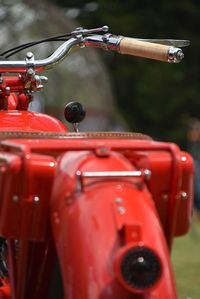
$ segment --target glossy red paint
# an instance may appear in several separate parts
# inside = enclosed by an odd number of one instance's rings
[[[58,120],[50,116],[41,113],[26,111],[11,110],[7,111],[0,111],[0,131],[18,131],[35,132],[39,131],[50,132],[66,132],[68,131],[64,124]]]
[[[8,285],[4,285],[6,286],[0,287],[0,299],[10,299],[11,297],[11,293],[10,286]]]
[[[154,289],[142,292],[149,298],[164,298],[177,298],[169,257],[167,246],[155,207],[151,195],[146,187],[146,182],[136,179],[131,179],[127,180],[119,179],[108,181],[108,179],[95,180],[87,179],[83,182],[84,186],[83,192],[80,191],[76,181],[76,171],[93,171],[103,171],[115,170],[128,171],[136,169],[127,160],[119,155],[113,154],[109,157],[102,158],[98,158],[89,152],[83,152],[76,155],[73,153],[68,153],[60,161],[57,175],[55,181],[52,199],[52,222],[57,249],[59,256],[65,286],[69,284],[73,287],[65,290],[65,298],[74,299],[83,298],[137,298],[137,291],[133,292],[135,296],[130,294],[126,289],[121,288],[116,280],[114,272],[115,255],[126,246],[125,232],[127,227],[136,226],[140,225],[140,234],[132,233],[132,240],[129,236],[128,246],[144,245],[152,247],[159,256],[162,262],[162,273],[160,281]],[[72,244],[69,247],[64,244]]]
[[[20,299],[30,298],[35,299],[34,295],[35,285],[39,285],[39,278],[43,277],[39,287],[45,292],[40,293],[38,288],[37,299],[42,299],[47,289],[48,275],[51,271],[54,248],[55,244],[62,271],[66,299],[83,299],[122,299],[161,299],[177,299],[176,289],[170,263],[169,254],[173,238],[177,233],[182,234],[187,230],[191,215],[192,182],[193,170],[191,157],[182,151],[174,144],[155,142],[150,140],[87,138],[65,136],[60,138],[46,139],[36,134],[34,138],[6,140],[1,142],[0,167],[0,188],[2,196],[0,211],[4,211],[4,215],[0,215],[0,234],[10,240],[19,239],[21,245],[18,250],[18,261],[11,254],[10,261],[12,272],[12,288]],[[153,249],[159,257],[162,263],[162,275],[155,287],[142,294],[128,290],[117,281],[117,271],[115,267],[117,255],[128,246],[141,246],[142,244]],[[76,172],[111,171],[131,171],[149,169],[152,174],[148,180],[145,176],[134,178],[125,178],[121,177],[112,179],[104,178],[79,178]],[[51,242],[51,231],[48,227],[49,217],[55,242]],[[183,190],[188,196],[186,202],[180,199]],[[183,224],[180,220],[179,207],[184,216]],[[37,259],[41,261],[42,268],[35,267]],[[14,201],[16,193],[20,198],[19,202]],[[47,258],[42,264],[42,258],[48,252]],[[168,193],[168,199],[162,197],[164,193]],[[32,275],[34,279],[27,279],[28,275]]]

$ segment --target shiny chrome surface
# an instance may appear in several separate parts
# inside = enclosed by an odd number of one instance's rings
[[[36,71],[41,71],[45,69],[49,69],[53,67],[58,63],[62,61],[66,56],[71,48],[81,42],[79,38],[71,38],[60,46],[52,55],[47,58],[40,60],[31,61],[31,67],[34,67]],[[0,65],[1,73],[4,72],[15,72],[13,71],[20,72],[26,72],[28,67],[30,67],[30,62],[27,58],[23,61],[10,61],[6,60],[4,61],[0,61]]]
[[[181,49],[180,48],[170,47],[168,54],[168,62],[173,63],[177,63],[181,61],[184,57],[184,55]]]
[[[84,42],[83,40],[85,46],[98,47],[103,48],[109,50],[119,51],[119,45],[122,38],[122,36],[117,36],[109,34],[104,34],[106,35],[98,35],[88,36],[84,38]]]
[[[143,171],[109,171],[89,172],[85,172],[77,171],[76,174],[78,177],[87,178],[100,178],[104,177],[108,178],[119,177],[141,177],[143,173],[141,172]]]
[[[53,68],[57,64],[64,60],[71,48],[75,46],[83,47],[85,46],[92,47],[96,47],[103,48],[109,50],[113,50],[119,52],[119,46],[122,36],[117,36],[107,33],[103,35],[98,35],[94,34],[85,36],[85,34],[89,34],[100,31],[107,32],[108,28],[106,25],[101,28],[93,29],[90,30],[79,28],[71,33],[73,37],[68,40],[61,45],[54,53],[47,58],[40,60],[34,60],[34,55],[30,52],[28,52],[24,61],[12,61],[4,60],[0,61],[0,67],[1,73],[6,72],[25,72],[31,67],[35,69],[35,71],[41,71],[47,69]],[[168,62],[178,62],[182,60],[184,56],[182,50],[179,48],[173,47],[174,45],[185,46],[189,45],[189,41],[167,40],[161,40],[151,39],[153,40],[137,39],[139,40],[150,41],[150,42],[173,45],[170,49]]]
[[[53,68],[57,64],[63,61],[68,53],[72,47],[77,46],[87,46],[104,48],[112,50],[118,51],[118,47],[121,37],[117,36],[109,35],[96,35],[84,37],[80,34],[75,37],[71,38],[60,46],[52,55],[47,58],[40,60],[35,60],[31,52],[28,52],[24,61],[0,61],[0,68],[2,73],[5,72],[26,72],[28,68],[33,67],[37,71],[41,71],[47,69]],[[82,33],[77,30],[75,33]]]
[[[79,34],[84,35],[85,35],[97,33],[102,32],[108,32],[109,28],[107,25],[104,25],[104,26],[97,28],[89,29],[85,29],[81,27],[76,28],[75,30],[70,33],[74,36],[81,35]]]

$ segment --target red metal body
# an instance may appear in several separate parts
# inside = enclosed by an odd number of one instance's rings
[[[6,111],[2,110],[1,112],[0,110],[0,132],[3,131],[18,131],[35,132],[39,131],[54,132],[66,132],[68,131],[64,124],[58,120],[52,117],[45,114],[35,112],[14,110],[10,110]]]
[[[60,134],[56,133],[43,132],[43,123],[50,119],[37,114],[16,112],[16,117],[22,118],[22,122],[29,118],[38,118],[38,127],[34,124],[29,131],[27,124],[25,132],[20,132],[19,125],[11,128],[15,133],[0,133],[2,140],[0,146],[0,187],[1,191],[0,210],[0,235],[8,240],[8,263],[10,271],[9,283],[11,288],[5,285],[0,288],[1,298],[24,299],[47,298],[51,274],[57,254],[61,270],[64,292],[64,298],[69,299],[127,299],[131,298],[160,299],[178,299],[170,261],[169,254],[174,236],[186,233],[190,223],[192,203],[193,167],[191,157],[173,144],[158,142],[132,135],[128,138],[125,134],[84,133],[78,134],[62,133],[63,127]],[[159,279],[153,287],[140,291],[127,287],[122,280],[119,265],[124,252],[136,246],[145,246],[153,250],[160,260],[162,271]],[[96,172],[100,173],[141,171],[142,174],[145,169],[151,170],[151,174],[149,178],[142,175],[138,177],[88,177],[83,174]],[[52,126],[48,127],[51,132],[56,125],[53,119]],[[10,114],[6,114],[5,119],[9,120]],[[55,131],[59,132],[59,124]]]

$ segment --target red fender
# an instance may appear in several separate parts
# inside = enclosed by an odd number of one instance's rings
[[[133,298],[164,299],[177,299],[175,285],[170,263],[169,254],[155,207],[151,195],[146,186],[144,177],[134,177],[126,178],[122,177],[100,178],[82,176],[80,180],[80,173],[120,171],[133,171],[138,170],[121,154],[111,152],[108,156],[100,157],[93,152],[83,151],[81,152],[69,152],[63,155],[58,163],[51,202],[51,220],[58,256],[60,262],[65,294],[65,299],[129,299]],[[153,286],[140,290],[125,285],[121,277],[120,262],[123,255],[128,249],[142,247],[149,248],[157,256],[160,263],[160,275]]]

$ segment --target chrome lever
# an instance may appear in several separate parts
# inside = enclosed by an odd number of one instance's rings
[[[105,25],[103,26],[98,28],[90,29],[83,29],[83,27],[79,27],[77,28],[73,31],[71,33],[72,36],[82,35],[86,35],[91,34],[102,32],[108,32],[109,28],[107,25]]]

